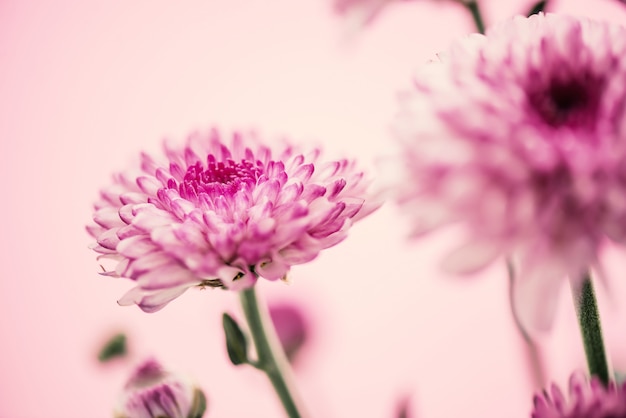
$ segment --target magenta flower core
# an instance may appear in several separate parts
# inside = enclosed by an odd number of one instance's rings
[[[402,96],[402,108],[395,122],[394,129],[401,142],[403,161],[397,199],[412,217],[414,234],[419,235],[445,224],[460,223],[467,234],[465,240],[443,263],[451,271],[465,273],[479,270],[500,256],[511,257],[516,263],[519,278],[515,295],[521,320],[528,326],[548,328],[554,311],[555,295],[567,275],[575,281],[589,268],[599,269],[598,257],[602,246],[609,241],[623,243],[626,238],[626,30],[621,26],[558,15],[540,14],[529,18],[515,17],[483,35],[472,35],[458,42],[417,74],[411,91]]]
[[[126,385],[114,414],[115,418],[194,418],[202,416],[206,407],[203,393],[182,379],[165,371],[158,362],[151,359],[142,364],[135,372]]]
[[[351,224],[374,210],[378,206],[368,198],[366,181],[363,172],[357,170],[353,161],[343,160],[323,162],[318,148],[306,153],[288,144],[275,153],[251,135],[232,134],[225,142],[217,131],[190,136],[185,146],[179,148],[165,147],[165,161],[159,162],[143,153],[138,171],[115,175],[113,186],[101,192],[101,200],[95,205],[94,224],[87,229],[97,242],[93,247],[103,261],[111,260],[116,264],[102,274],[133,279],[137,285],[118,301],[121,305],[138,304],[145,312],[157,311],[192,286],[222,287],[237,291],[254,285],[258,277],[275,280],[284,278],[292,265],[308,262],[316,257],[322,249],[332,246],[344,239]]]
[[[536,395],[534,399],[534,407],[531,418],[626,418],[626,384],[617,385],[612,381],[606,389],[595,376],[590,382],[582,373],[576,373],[570,378],[569,387],[569,398],[565,396],[556,385],[552,385],[549,392],[545,391],[541,394]]]

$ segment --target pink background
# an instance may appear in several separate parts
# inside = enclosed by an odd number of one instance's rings
[[[130,281],[102,278],[83,225],[90,221],[92,203],[113,172],[125,168],[140,150],[158,151],[163,137],[183,139],[189,131],[211,127],[256,129],[269,139],[285,134],[309,144],[323,144],[331,154],[356,156],[368,164],[389,148],[388,124],[395,110],[395,93],[408,85],[412,71],[453,39],[473,29],[466,12],[455,4],[420,1],[393,5],[365,32],[347,37],[346,23],[334,17],[326,0],[135,1],[0,1],[0,169],[2,184],[0,311],[0,418],[77,417],[110,417],[112,406],[133,365],[149,355],[196,379],[209,395],[209,417],[280,417],[281,411],[264,377],[249,368],[229,366],[223,345],[221,311],[239,312],[235,294],[218,291],[189,291],[159,313],[148,315],[134,307],[120,308],[115,302],[131,285]],[[390,417],[400,399],[409,395],[420,417],[528,417],[533,388],[507,306],[505,268],[499,264],[475,277],[460,280],[440,274],[437,262],[454,240],[452,232],[441,232],[413,245],[405,242],[405,221],[391,204],[354,227],[349,238],[311,263],[292,269],[292,284],[261,283],[260,290],[269,300],[292,300],[303,305],[315,321],[314,338],[297,372],[303,397],[314,417]],[[554,332],[541,341],[550,378],[562,384],[573,369],[585,366],[568,293],[564,291]],[[607,342],[615,365],[626,371],[626,312],[615,303],[626,295],[624,250],[611,249],[607,257],[614,301],[601,294]],[[553,10],[626,22],[626,7],[611,1],[562,1],[554,3]],[[118,330],[129,332],[131,355],[104,368],[93,359],[106,336]],[[485,1],[486,18],[492,22],[527,8],[526,2]]]

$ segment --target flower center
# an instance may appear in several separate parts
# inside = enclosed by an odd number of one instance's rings
[[[251,188],[256,184],[257,180],[263,172],[260,161],[255,164],[249,161],[243,160],[239,163],[232,160],[220,161],[218,163],[213,155],[209,155],[207,159],[207,164],[205,169],[200,161],[188,167],[183,180],[178,188],[182,198],[192,199],[201,194],[207,194],[212,197],[221,196],[232,196],[238,191]],[[176,187],[174,183],[170,187]]]
[[[559,83],[555,83],[550,86],[549,92],[549,96],[553,105],[554,113],[558,116],[564,116],[577,108],[580,108],[585,106],[589,100],[588,93],[580,83],[563,84]]]
[[[561,127],[566,126],[580,128],[591,128],[595,125],[603,84],[600,79],[586,72],[576,77],[554,78],[550,79],[546,85],[532,87],[528,93],[528,98],[531,106],[545,123],[553,127]]]

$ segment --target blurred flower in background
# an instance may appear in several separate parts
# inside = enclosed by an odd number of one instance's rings
[[[395,3],[413,1],[411,0],[334,0],[333,6],[335,13],[349,20],[355,28],[361,28],[370,24],[381,14],[384,9]],[[444,0],[447,1],[452,1],[460,3],[470,3],[471,0]],[[435,1],[443,1],[441,0],[432,0]]]
[[[134,373],[126,385],[114,414],[115,418],[202,418],[206,409],[206,398],[203,392],[179,377],[171,374],[163,369],[159,363],[151,359],[143,363]]]
[[[619,418],[626,417],[626,385],[622,383],[618,385],[612,382],[606,388],[595,376],[589,381],[583,373],[576,373],[571,376],[569,384],[569,393],[566,395],[554,384],[549,391],[535,396],[532,418]]]
[[[396,412],[394,416],[397,418],[414,418],[417,416],[413,413],[413,409],[411,406],[411,397],[406,397],[401,400],[397,406]]]
[[[373,22],[378,15],[387,7],[392,3],[408,1],[411,0],[334,0],[334,9],[337,14],[346,18],[352,21],[355,27],[360,28]]]
[[[589,267],[599,269],[598,257],[603,244],[611,240],[622,244],[626,239],[626,43],[626,30],[620,26],[560,15],[540,14],[529,18],[517,17],[507,21],[484,35],[471,35],[458,42],[417,74],[411,91],[402,96],[402,107],[393,127],[401,143],[402,166],[397,174],[397,200],[412,218],[412,234],[418,236],[446,224],[461,222],[467,233],[466,240],[444,260],[444,268],[455,273],[470,273],[480,270],[499,257],[513,257],[519,269],[514,296],[520,319],[529,330],[550,328],[555,309],[556,295],[567,275],[577,280]]]
[[[353,222],[372,212],[379,205],[368,197],[368,181],[352,160],[323,161],[319,148],[306,153],[295,147],[286,144],[276,153],[253,136],[236,133],[224,136],[214,130],[207,134],[192,134],[183,147],[165,146],[165,161],[158,161],[143,153],[138,171],[115,175],[113,186],[102,191],[100,200],[95,206],[94,223],[87,230],[98,241],[93,247],[102,261],[111,260],[117,265],[105,271],[105,275],[131,278],[137,285],[119,300],[120,305],[136,304],[146,312],[157,311],[192,286],[222,287],[236,291],[253,286],[259,276],[271,280],[284,279],[291,266],[311,261],[323,250],[342,241]]]
[[[305,315],[301,306],[288,303],[275,303],[269,305],[269,311],[270,317],[273,323],[279,340],[288,359],[291,363],[295,363],[299,352],[311,337],[311,327],[309,319]]]

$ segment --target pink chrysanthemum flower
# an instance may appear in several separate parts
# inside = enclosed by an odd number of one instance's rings
[[[413,233],[419,235],[447,223],[462,222],[468,233],[467,239],[444,263],[449,270],[466,273],[478,270],[500,256],[511,257],[516,261],[519,275],[515,296],[520,318],[527,327],[549,328],[554,313],[556,294],[566,275],[576,281],[587,268],[599,268],[597,261],[601,247],[608,241],[623,243],[626,237],[626,31],[622,26],[550,14],[527,18],[515,17],[484,35],[472,35],[455,44],[451,49],[429,64],[415,77],[413,90],[402,97],[403,107],[393,127],[402,144],[403,171],[397,199],[413,217]]]
[[[595,377],[590,381],[581,373],[576,373],[571,376],[569,384],[569,400],[556,385],[552,385],[550,391],[535,396],[532,418],[626,418],[626,384],[616,385],[613,381],[605,388],[600,381]]]
[[[202,391],[179,377],[164,370],[159,363],[152,359],[143,363],[134,373],[126,385],[114,414],[115,418],[202,418],[206,409],[206,398]]]
[[[104,275],[132,278],[137,285],[118,301],[122,305],[138,304],[146,312],[157,311],[192,286],[222,287],[237,290],[253,286],[259,276],[271,280],[284,279],[291,266],[313,260],[322,249],[335,245],[344,239],[352,223],[370,213],[377,206],[368,197],[364,173],[356,169],[354,161],[342,160],[323,162],[319,148],[305,154],[296,147],[286,145],[278,152],[274,152],[250,135],[233,134],[225,141],[216,130],[208,134],[192,134],[183,148],[165,147],[165,162],[158,162],[148,155],[142,154],[139,172],[115,175],[114,186],[101,192],[101,200],[95,205],[94,224],[87,229],[98,242],[93,246],[102,259],[112,259],[118,264]]]

